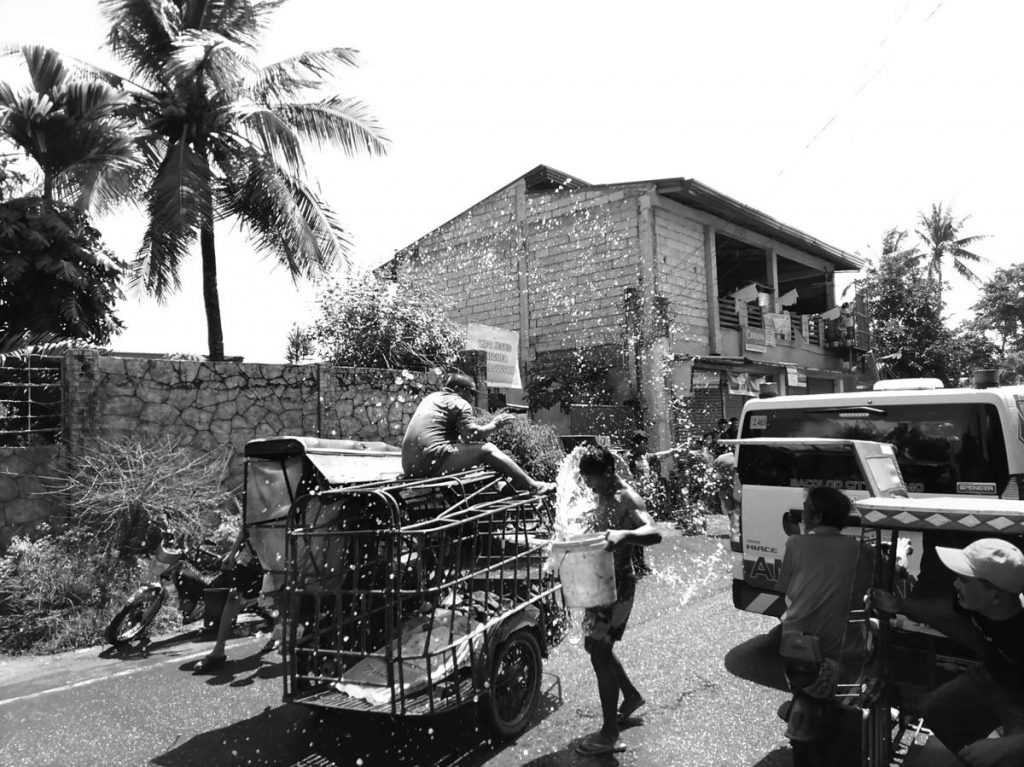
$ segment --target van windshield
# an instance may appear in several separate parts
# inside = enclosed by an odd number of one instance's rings
[[[878,441],[892,444],[908,490],[913,493],[1002,495],[1009,478],[1005,443],[996,406],[979,403],[941,403],[810,409],[793,408],[761,409],[747,413],[741,430],[741,437],[796,437],[839,438]],[[768,454],[776,448],[742,447],[738,468],[742,483],[809,487],[824,482],[854,481],[859,474],[852,455],[825,460],[783,461]]]

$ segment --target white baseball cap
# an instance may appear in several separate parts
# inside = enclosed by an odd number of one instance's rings
[[[1024,554],[1014,545],[999,539],[980,539],[961,549],[942,547],[936,547],[936,552],[943,564],[954,573],[986,580],[1001,589],[1013,593],[1024,592]]]

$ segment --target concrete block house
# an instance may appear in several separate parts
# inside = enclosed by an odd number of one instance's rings
[[[497,401],[519,402],[524,394],[539,421],[553,424],[560,433],[605,433],[621,441],[632,428],[646,427],[654,450],[678,442],[685,428],[709,429],[720,418],[738,415],[744,401],[763,383],[774,383],[779,393],[838,392],[853,385],[852,375],[868,346],[865,318],[856,312],[856,300],[839,307],[834,275],[861,269],[864,261],[691,179],[677,178],[593,185],[541,164],[396,253],[377,273],[398,280],[409,280],[449,301],[454,319],[518,331],[524,391],[496,391]]]

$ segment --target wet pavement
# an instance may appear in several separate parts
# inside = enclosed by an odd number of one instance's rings
[[[656,573],[641,581],[632,619],[617,653],[648,701],[638,725],[622,732],[627,751],[613,756],[587,757],[575,753],[575,744],[600,726],[596,683],[575,629],[545,660],[542,700],[530,729],[512,743],[493,741],[471,707],[447,716],[409,720],[318,710],[282,703],[283,682],[276,655],[258,655],[264,637],[237,638],[228,645],[229,663],[212,676],[194,676],[190,666],[209,649],[210,641],[190,634],[153,643],[148,654],[121,657],[95,648],[48,658],[19,658],[0,661],[0,764],[7,766],[144,765],[282,765],[289,767],[412,765],[560,767],[577,765],[784,766],[791,762],[775,711],[786,696],[770,632],[776,620],[737,611],[731,605],[728,539],[716,535],[687,537],[667,529],[665,541],[647,553]]]

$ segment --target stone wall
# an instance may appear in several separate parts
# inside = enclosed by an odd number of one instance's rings
[[[56,465],[59,459],[58,448],[52,445],[23,447],[0,447],[0,551],[7,549],[14,535],[25,534],[43,520],[59,512],[59,505],[45,492],[47,477],[54,477]]]
[[[290,435],[386,442],[397,446],[421,397],[440,387],[442,371],[417,372],[394,370],[335,368],[324,365],[281,365],[194,361],[111,356],[92,350],[76,350],[66,353],[61,374],[64,393],[64,434],[61,446],[0,448],[0,548],[5,548],[14,534],[27,533],[59,508],[42,490],[45,476],[53,476],[56,462],[64,456],[71,461],[83,445],[130,435],[171,438],[198,453],[229,444],[234,451],[226,486],[235,487],[242,483],[244,446],[250,439]],[[483,352],[467,352],[461,368],[478,378],[481,408],[486,405],[486,386],[477,373],[485,368]]]

